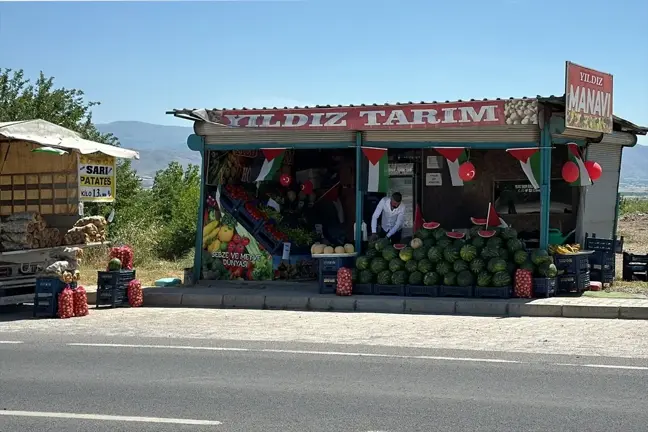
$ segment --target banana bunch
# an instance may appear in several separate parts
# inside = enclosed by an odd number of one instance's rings
[[[580,252],[581,248],[580,244],[569,244],[565,245],[549,245],[549,253],[552,254],[568,255]]]

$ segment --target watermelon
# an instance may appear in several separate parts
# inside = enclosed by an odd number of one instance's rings
[[[519,236],[517,232],[514,228],[508,227],[504,229],[501,232],[500,236],[504,239],[506,240],[515,239]]]
[[[446,237],[444,237],[442,238],[437,240],[437,241],[436,245],[442,249],[444,249],[451,245],[453,243],[452,240]]]
[[[516,252],[524,249],[524,244],[519,239],[515,238],[507,240],[507,247],[510,252]]]
[[[508,261],[510,254],[508,250],[504,248],[499,248],[497,249],[498,257],[499,257],[507,261]]]
[[[482,230],[482,227],[480,226],[474,226],[469,229],[469,234],[470,238],[473,238],[478,237],[478,233]]]
[[[484,219],[471,217],[471,222],[475,225],[479,226],[483,226],[487,224],[487,219]]]
[[[377,275],[382,272],[388,269],[388,261],[381,257],[376,257],[371,261],[370,268],[373,274]]]
[[[534,264],[539,265],[545,262],[551,263],[552,259],[549,255],[547,251],[542,249],[534,249],[531,254],[531,260]]]
[[[403,285],[407,284],[408,280],[408,273],[402,270],[398,270],[400,271],[393,272],[391,278],[391,280],[392,284],[397,285]]]
[[[374,282],[374,277],[375,275],[369,270],[361,270],[359,273],[358,278],[358,282],[361,284],[369,284]]]
[[[423,284],[427,286],[433,286],[438,284],[440,279],[438,274],[435,272],[427,272],[429,273],[425,273],[423,280]]]
[[[502,287],[506,286],[511,285],[512,281],[512,278],[510,274],[505,271],[499,271],[493,274],[492,282],[493,286],[498,287]]]
[[[436,242],[434,238],[432,237],[425,239],[423,241],[424,248],[429,248],[435,245]]]
[[[436,267],[436,271],[439,275],[443,277],[444,276],[448,273],[452,271],[452,267],[451,264],[445,261],[442,261],[438,263]]]
[[[402,270],[405,268],[405,263],[401,259],[396,257],[396,258],[391,259],[389,262],[389,267],[388,267],[391,272],[394,272]]]
[[[478,236],[471,239],[471,244],[476,247],[480,249],[484,247],[486,243],[486,241],[485,239]]]
[[[407,261],[411,260],[413,257],[413,252],[414,250],[410,247],[404,247],[404,248],[400,250],[399,255],[400,259],[406,262]]]
[[[523,250],[517,250],[513,255],[513,260],[516,264],[520,265],[527,261],[529,256],[527,252]]]
[[[433,236],[437,241],[443,238],[446,238],[445,233],[446,235],[446,230],[442,228],[439,227],[433,231]]]
[[[519,267],[520,269],[527,270],[533,272],[534,272],[536,267],[528,258],[524,263],[520,264]]]
[[[446,235],[448,238],[455,239],[464,239],[465,237],[465,233],[459,232],[447,232]]]
[[[492,276],[489,272],[485,271],[481,271],[477,276],[477,280],[476,282],[477,286],[483,287],[487,287],[491,286],[492,282]]]
[[[360,270],[365,270],[369,268],[370,260],[365,256],[361,256],[356,259],[356,268]]]
[[[498,258],[493,258],[488,261],[487,267],[488,269],[491,273],[503,272],[506,272],[507,268],[507,263],[504,259]]]
[[[424,259],[418,262],[418,264],[417,269],[424,274],[430,272],[434,269],[434,266],[431,261],[427,259]]]
[[[434,230],[440,227],[440,223],[432,221],[424,223],[423,223],[422,227],[426,230]]]
[[[479,237],[488,239],[494,237],[497,233],[497,231],[491,230],[479,230],[477,234],[478,234]]]
[[[488,239],[485,246],[493,249],[496,249],[502,247],[503,243],[503,242],[502,238],[498,237],[492,237]]]
[[[552,263],[550,263],[544,262],[538,266],[537,270],[537,274],[541,276],[541,277],[550,278],[556,277],[558,272],[556,266]]]
[[[389,270],[385,270],[385,271],[380,272],[377,276],[376,280],[378,284],[386,285],[390,285],[391,283],[392,278],[392,274]]]
[[[110,260],[108,264],[108,271],[120,271],[122,268],[122,264],[121,260],[117,259],[118,258],[114,258]]]
[[[426,258],[428,253],[429,247],[425,246],[423,246],[417,249],[414,249],[413,256],[413,260],[415,261],[419,261]]]
[[[465,287],[470,286],[474,284],[474,278],[472,273],[468,270],[464,270],[464,271],[459,272],[457,276],[457,284],[462,287]]]
[[[476,258],[478,252],[477,247],[471,244],[465,244],[467,245],[462,246],[460,250],[460,255],[461,259],[467,262],[469,262]]]
[[[486,260],[499,257],[499,253],[497,248],[495,248],[485,247],[481,252],[481,257]]]
[[[455,273],[458,273],[469,269],[469,265],[466,261],[460,260],[458,260],[453,263],[453,269]]]
[[[384,248],[382,251],[382,256],[385,260],[389,261],[393,259],[398,257],[398,252],[397,250],[390,246],[391,247]]]
[[[389,239],[384,238],[379,240],[374,244],[375,249],[380,252],[384,250],[383,249],[387,248],[391,248],[391,243]]]
[[[458,248],[454,246],[448,246],[444,251],[444,259],[450,263],[452,263],[460,258],[459,252],[459,248]]]
[[[371,260],[376,257],[379,256],[380,253],[374,248],[368,248],[365,255],[367,258]]]
[[[405,262],[405,270],[410,273],[418,270],[418,264],[416,261],[412,260]]]
[[[453,272],[448,272],[450,273],[445,274],[443,278],[443,284],[447,286],[455,286],[457,283],[457,274]]]
[[[434,246],[429,249],[429,250],[427,254],[427,258],[433,263],[441,261],[443,258],[443,250],[440,246]]]
[[[416,271],[409,274],[408,283],[411,285],[421,285],[423,284],[424,274],[418,271]]]
[[[432,233],[430,230],[420,229],[414,234],[414,238],[417,238],[423,240],[427,239],[432,237]]]
[[[471,261],[469,266],[471,271],[475,274],[478,274],[483,271],[486,267],[486,262],[481,258],[477,258],[472,261]]]
[[[405,244],[397,243],[399,244],[394,244],[393,247],[395,249],[398,251],[400,251],[407,247],[407,245]]]

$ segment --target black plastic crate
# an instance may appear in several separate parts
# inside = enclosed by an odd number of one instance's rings
[[[590,256],[589,261],[591,270],[615,271],[615,260],[616,258],[614,252],[610,251],[594,251]]]
[[[103,290],[97,290],[96,299],[96,304],[95,308],[104,307],[115,307],[128,306],[127,288],[113,288],[115,289]]]
[[[233,199],[223,188],[220,197],[220,204],[223,210],[233,215],[239,208],[243,202],[243,201]]]
[[[594,233],[590,236],[586,232],[585,249],[589,250],[609,252],[613,254],[617,253],[621,253],[623,249],[624,238],[622,235],[620,238],[614,239],[597,238],[596,234]]]
[[[411,297],[439,297],[439,286],[437,285],[432,286],[422,285],[406,285],[406,296]]]
[[[130,282],[136,278],[136,270],[122,270],[118,271],[98,271],[97,294],[96,309],[102,306],[115,307],[128,305],[127,292],[127,287]]]
[[[374,294],[374,284],[354,284],[353,287],[353,294],[360,295],[370,295]]]
[[[67,284],[59,279],[53,278],[38,278],[36,281],[36,287],[33,304],[33,317],[48,318],[53,318],[57,316],[58,308],[58,296],[68,284],[71,289],[76,289],[78,283],[74,282]]]
[[[564,275],[558,276],[558,292],[562,293],[573,292],[582,292],[589,289],[590,283],[590,272],[589,271],[574,275]]]
[[[274,254],[278,252],[280,248],[283,248],[283,241],[277,240],[261,225],[257,231],[254,235],[256,239],[263,247],[267,251],[271,254]]]
[[[320,294],[335,294],[337,287],[337,275],[327,275],[329,276],[320,277],[319,282],[319,290]]]
[[[439,297],[474,297],[474,287],[472,286],[465,287],[441,285],[439,288]]]
[[[624,281],[648,281],[648,255],[630,254],[632,253],[623,252],[622,277]]]
[[[564,255],[558,254],[553,255],[554,263],[558,270],[562,270],[566,274],[572,275],[581,273],[585,271],[589,270],[589,257],[592,251]]]
[[[238,221],[251,235],[257,232],[259,228],[263,225],[265,221],[263,219],[255,220],[245,207],[242,205],[234,215]]]
[[[596,281],[600,282],[604,284],[612,284],[615,278],[615,274],[614,270],[590,270],[590,281]]]
[[[474,287],[474,296],[480,298],[489,298],[504,299],[508,299],[513,297],[513,286],[504,286],[502,287]]]
[[[405,285],[392,285],[378,284],[374,284],[374,294],[377,295],[405,296]]]
[[[556,278],[533,278],[533,289],[534,297],[551,297],[557,295],[558,286],[558,282]]]

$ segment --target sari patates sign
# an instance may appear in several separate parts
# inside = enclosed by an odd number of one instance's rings
[[[611,133],[613,124],[613,79],[612,75],[587,68],[567,62],[566,67],[566,102],[565,125],[568,128],[605,133]]]
[[[221,114],[222,123],[232,127],[255,128],[271,128],[313,130],[352,130],[449,128],[504,125],[506,120],[504,112],[504,100],[457,102],[452,103],[375,106],[310,108],[259,110],[224,110]]]

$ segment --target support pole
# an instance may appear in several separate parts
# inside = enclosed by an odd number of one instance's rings
[[[200,279],[200,275],[202,264],[202,235],[204,223],[204,211],[206,198],[205,194],[206,174],[209,171],[205,168],[207,162],[205,156],[206,155],[204,143],[204,139],[200,136],[194,135],[190,135],[187,140],[188,147],[192,150],[200,152],[201,158],[200,181],[200,190],[197,220],[197,227],[195,243],[195,251],[193,271],[194,284]]]
[[[540,248],[547,249],[549,242],[551,190],[550,192],[551,172],[551,163],[552,143],[549,119],[545,119],[543,127],[541,130],[541,146],[540,150],[541,156],[541,178],[540,195],[541,199],[540,226]]]
[[[363,211],[363,202],[364,194],[361,190],[360,186],[362,182],[362,174],[361,170],[362,166],[362,157],[363,157],[361,148],[362,144],[362,132],[358,131],[356,134],[356,145],[355,149],[356,161],[355,167],[356,171],[355,192],[355,249],[357,253],[360,253],[362,249],[362,233]]]

